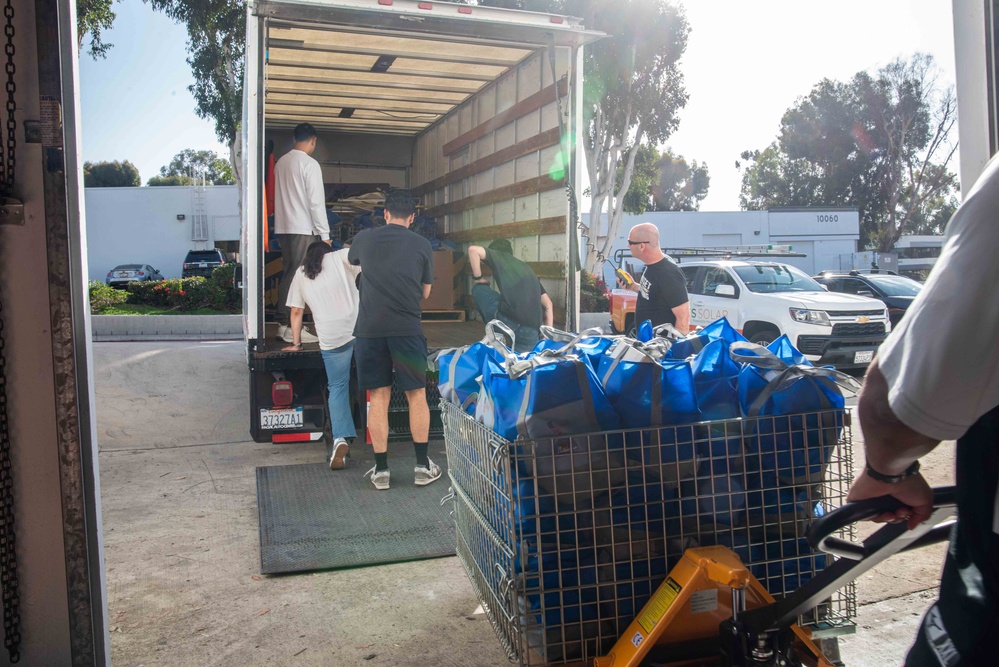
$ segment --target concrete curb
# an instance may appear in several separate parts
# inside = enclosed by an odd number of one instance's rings
[[[241,339],[243,334],[242,315],[92,315],[92,333],[94,341],[161,340],[202,340]]]

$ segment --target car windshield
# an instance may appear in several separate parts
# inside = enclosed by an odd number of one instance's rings
[[[758,265],[734,267],[735,271],[746,285],[750,291],[764,293],[802,291],[822,291],[822,287],[815,281],[800,270],[790,266],[770,264],[758,264]]]
[[[880,289],[888,296],[917,296],[922,288],[921,284],[909,278],[901,276],[873,275],[869,275],[865,278]]]

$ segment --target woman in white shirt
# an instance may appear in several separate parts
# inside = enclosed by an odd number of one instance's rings
[[[334,251],[325,242],[319,241],[308,245],[303,265],[297,269],[288,292],[287,303],[289,308],[293,344],[283,349],[289,351],[301,349],[301,338],[304,310],[307,305],[312,313],[328,380],[331,434],[334,439],[333,451],[329,464],[331,470],[344,469],[349,451],[347,439],[356,437],[349,401],[350,368],[354,344],[353,331],[358,312],[359,294],[355,282],[361,268],[348,263],[348,249]]]

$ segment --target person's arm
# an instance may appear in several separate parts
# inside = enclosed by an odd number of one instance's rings
[[[859,420],[863,436],[867,465],[882,475],[900,475],[916,461],[939,445],[939,440],[921,434],[906,426],[893,412],[889,403],[889,386],[875,359],[868,369],[858,403]],[[865,466],[852,484],[847,498],[848,502],[887,495],[891,495],[907,505],[893,514],[880,515],[875,521],[907,520],[910,530],[929,517],[932,510],[932,491],[920,473],[894,484],[877,481],[868,474]]]
[[[282,348],[283,351],[295,351],[301,349],[301,333],[303,325],[304,308],[301,308],[293,306],[289,308],[290,320],[290,326],[293,336],[293,344]]]
[[[682,334],[686,335],[689,331],[691,314],[689,301],[672,308],[672,311],[676,319],[675,326]]]
[[[348,248],[347,260],[351,265],[358,266],[360,265],[360,250],[363,244],[362,239],[363,231],[355,236]]]
[[[325,204],[325,191],[321,168],[316,161],[307,166],[305,187],[309,205],[310,216],[312,220],[314,234],[331,246],[330,233]]]
[[[542,317],[542,321],[545,326],[553,327],[553,304],[548,294],[543,291],[541,294]]]
[[[431,292],[432,288],[432,284],[422,284],[423,296],[423,300],[429,299]]]
[[[434,275],[434,262],[432,249],[428,241],[423,240],[424,246],[424,255],[425,259],[422,279],[423,299],[426,300],[430,297]]]
[[[486,249],[480,246],[472,245],[467,250],[467,254],[469,262],[469,267],[474,281],[478,284],[489,284],[489,280],[482,276],[482,263],[486,258]]]

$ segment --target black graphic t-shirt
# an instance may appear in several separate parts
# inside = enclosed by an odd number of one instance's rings
[[[656,326],[667,323],[676,324],[676,318],[671,309],[688,302],[685,278],[679,267],[666,258],[647,266],[640,281],[640,290],[636,305],[635,322],[636,326],[647,320],[651,320],[652,325]]]

